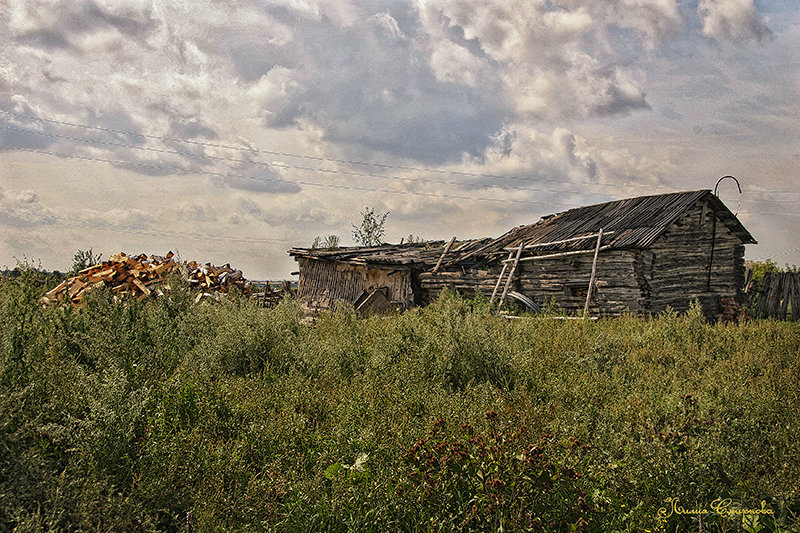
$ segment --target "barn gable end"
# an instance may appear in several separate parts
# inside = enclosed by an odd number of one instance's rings
[[[712,316],[719,311],[719,298],[733,298],[740,302],[742,297],[741,289],[744,285],[744,243],[735,228],[726,223],[726,217],[706,201],[698,201],[696,205],[690,208],[647,248],[638,251],[636,275],[642,295],[642,312],[655,313],[665,310],[668,306],[679,311],[686,310],[692,301],[698,300],[707,316]]]

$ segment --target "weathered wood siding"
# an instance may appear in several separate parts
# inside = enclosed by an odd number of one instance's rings
[[[541,305],[553,303],[570,314],[583,309],[591,273],[592,255],[588,255],[520,262],[511,289],[521,292]],[[629,311],[635,313],[640,311],[640,292],[635,278],[634,255],[627,251],[611,250],[601,252],[598,258],[596,292],[590,307],[591,314],[616,315]],[[446,286],[469,298],[473,298],[478,291],[488,298],[492,294],[502,267],[498,266],[488,270],[440,272],[436,274],[422,273],[420,277],[425,302],[434,301]]]
[[[731,297],[741,301],[744,282],[744,244],[719,220],[715,224],[712,210],[699,205],[688,211],[648,248],[637,252],[636,275],[642,294],[642,310],[651,313],[663,311],[669,306],[678,311],[685,311],[695,299],[699,301],[706,316],[711,317],[719,312],[719,301],[721,297]],[[714,250],[712,259],[712,240]]]
[[[688,211],[647,249],[620,249],[601,252],[598,258],[596,292],[589,308],[593,315],[613,316],[628,312],[639,314],[658,313],[669,307],[684,312],[695,299],[699,301],[706,316],[712,317],[719,312],[719,298],[728,297],[742,301],[742,289],[744,285],[744,245],[721,220],[714,224],[714,212],[700,203]],[[521,262],[511,287],[542,305],[553,303],[569,314],[583,309],[591,271],[592,254]],[[500,265],[487,270],[422,273],[420,277],[424,302],[434,301],[444,287],[451,287],[470,299],[479,291],[488,297],[492,292],[500,272]],[[714,250],[712,258],[712,239]]]
[[[363,291],[381,287],[388,287],[390,300],[403,302],[408,308],[414,304],[413,292],[411,286],[410,272],[405,269],[366,268],[365,266],[303,258],[297,258],[300,269],[297,293],[300,300],[312,309],[328,309],[338,300],[353,302]]]
[[[421,293],[420,302],[426,304],[435,301],[444,289],[448,288],[457,292],[467,298],[472,299],[478,292],[483,293],[487,298],[491,295],[499,274],[499,269],[483,270],[460,270],[442,271],[436,273],[424,272],[419,274]]]
[[[538,260],[522,263],[522,271],[517,284],[521,292],[541,304],[553,303],[568,313],[575,313],[583,310],[591,274],[593,255],[587,254],[578,256]],[[589,306],[591,315],[615,316],[629,311],[635,313],[640,312],[640,294],[634,273],[635,258],[628,250],[609,250],[600,253],[598,257],[596,279],[596,291]]]

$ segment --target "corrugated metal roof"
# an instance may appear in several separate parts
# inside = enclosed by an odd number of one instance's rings
[[[536,244],[558,241],[597,233],[601,228],[610,234],[602,243],[613,248],[640,248],[649,246],[688,210],[701,200],[709,202],[709,206],[743,243],[757,243],[754,239],[722,201],[709,190],[699,190],[631,198],[577,208],[545,217],[537,223],[518,227],[493,240],[469,255],[477,256],[501,253],[505,247],[515,246],[524,241],[528,244]],[[553,250],[564,249],[576,250],[591,249],[596,241],[596,236],[587,239],[544,248]]]

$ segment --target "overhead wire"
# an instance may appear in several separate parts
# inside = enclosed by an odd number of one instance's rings
[[[127,224],[104,224],[87,220],[77,220],[52,214],[47,216],[35,218],[28,217],[22,221],[30,224],[57,225],[72,227],[90,228],[104,231],[119,232],[161,237],[170,237],[182,239],[195,238],[250,244],[291,243],[294,239],[282,238],[267,238],[234,236],[204,233],[157,229],[145,226],[138,226]]]
[[[214,148],[245,151],[262,154],[344,164],[409,171],[456,175],[469,177],[531,181],[540,181],[556,183],[580,184],[624,188],[635,187],[650,188],[661,188],[671,190],[680,190],[676,188],[658,184],[619,184],[588,182],[578,182],[567,180],[559,180],[551,178],[481,173],[433,168],[408,166],[317,156],[233,145],[143,133],[46,118],[0,110],[0,113],[20,119],[41,122],[110,133],[139,137],[167,142],[174,142]],[[753,189],[752,192],[763,193],[800,194],[800,191],[794,191],[763,189]]]
[[[402,176],[390,176],[379,174],[332,169],[291,165],[280,162],[268,162],[204,154],[200,155],[182,151],[134,145],[86,138],[74,137],[57,133],[33,131],[13,126],[0,126],[0,130],[15,131],[25,134],[43,136],[90,144],[118,147],[165,154],[179,155],[190,158],[206,159],[255,165],[272,168],[276,168],[352,176],[403,181],[411,183],[430,183],[478,188],[494,188],[508,190],[517,190],[539,192],[550,192],[560,194],[591,195],[608,197],[608,193],[600,193],[584,191],[571,191],[502,185],[496,184],[487,185],[483,184],[457,182],[424,178],[413,178]],[[245,147],[242,151],[248,151]]]
[[[0,147],[45,155],[106,163],[123,167],[133,167],[186,174],[199,174],[225,178],[269,182],[358,191],[420,196],[436,198],[523,204],[554,205],[573,207],[578,205],[552,201],[546,202],[420,192],[327,183],[321,183],[272,177],[260,177],[198,169],[110,159],[6,145]],[[276,162],[269,163],[244,159],[201,154],[70,136],[51,132],[33,131],[9,125],[0,127],[4,130],[105,146],[110,146],[203,159],[257,165],[267,167],[361,177],[473,187],[478,187],[564,194],[589,194],[605,197],[609,194],[499,185],[487,185],[421,178],[413,178],[325,168],[306,167]],[[127,131],[17,114],[1,110],[0,112],[18,118],[86,129],[171,142],[312,160],[381,168],[485,178],[554,182],[562,181],[545,178],[529,178],[385,164],[330,158],[197,141]],[[61,225],[76,227],[90,227],[100,230],[115,231],[162,237],[187,238],[200,238],[250,244],[265,243],[289,243],[290,239],[276,239],[254,238],[152,229],[140,226],[120,225],[101,225],[55,217]],[[679,189],[658,185],[629,184],[625,185],[584,182],[588,184],[616,187],[654,187],[675,190]],[[777,215],[800,216],[798,213],[785,213],[742,211],[742,215]],[[800,192],[758,189],[754,193],[785,193],[794,194]],[[800,203],[794,201],[752,200],[757,203]],[[767,258],[797,252],[800,248],[763,257]],[[577,184],[583,183],[563,180],[564,183]]]
[[[800,252],[800,248],[794,248],[796,249],[787,250],[779,252],[773,254],[752,259],[752,261],[759,261],[776,257],[784,255],[788,255]]]
[[[529,205],[533,204],[550,206],[551,205],[559,205],[569,207],[576,207],[576,204],[569,204],[558,202],[545,202],[530,200],[522,200],[456,195],[440,193],[431,193],[416,191],[406,191],[368,187],[353,185],[344,185],[295,180],[272,177],[260,177],[198,169],[116,160],[97,157],[63,153],[37,149],[17,147],[4,144],[0,144],[0,148],[8,148],[26,152],[59,157],[107,163],[123,167],[128,166],[188,174],[199,174],[225,178],[242,179],[258,182],[270,182],[347,190],[352,190],[368,192],[382,192],[391,194],[420,196],[434,198],[521,204]]]

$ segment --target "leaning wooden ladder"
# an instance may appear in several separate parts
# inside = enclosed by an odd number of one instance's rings
[[[508,260],[503,262],[503,267],[499,276],[490,300],[490,305],[494,302],[503,279],[510,264],[511,268],[505,283],[498,306],[498,311],[504,303],[506,297],[516,270],[519,263],[521,254],[524,247],[524,241],[519,243],[519,247],[510,249]]]

